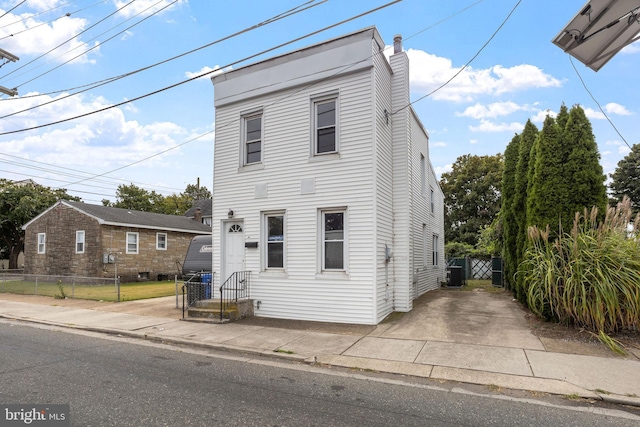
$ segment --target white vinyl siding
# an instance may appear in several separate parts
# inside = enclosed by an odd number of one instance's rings
[[[84,230],[77,230],[76,232],[75,247],[75,253],[80,254],[84,253],[85,251],[85,234]]]
[[[46,233],[38,233],[37,238],[37,253],[40,254],[45,254],[46,252]]]
[[[138,254],[139,252],[139,233],[135,232],[127,232],[126,235],[126,253],[129,254]]]
[[[257,238],[264,226],[262,213],[275,212],[286,207],[285,273],[266,269],[264,249],[246,251],[246,269],[257,273],[252,274],[252,298],[263,301],[256,315],[266,317],[285,317],[306,320],[371,324],[376,322],[373,316],[374,273],[372,253],[374,247],[372,154],[373,114],[367,107],[371,99],[370,69],[321,82],[306,90],[295,89],[252,99],[253,104],[269,105],[264,112],[270,123],[264,128],[264,139],[269,142],[268,158],[264,157],[264,168],[245,173],[237,170],[237,130],[228,127],[217,130],[214,163],[214,183],[213,240],[219,242],[221,229],[219,225],[231,208],[245,223],[245,235]],[[311,161],[309,145],[300,141],[309,141],[311,125],[310,100],[323,93],[335,93],[340,91],[339,119],[339,142],[340,158],[316,156],[330,161]],[[320,242],[318,208],[347,207],[350,226],[348,233],[349,244],[345,250],[345,270],[323,271],[319,261]],[[248,105],[240,103],[216,109],[216,122],[228,122]],[[213,270],[219,271],[223,253],[218,245],[214,245]],[[312,178],[315,182],[313,194],[301,194],[301,182]],[[256,188],[266,185],[268,197],[258,198]]]
[[[167,250],[167,233],[156,233],[156,250]]]

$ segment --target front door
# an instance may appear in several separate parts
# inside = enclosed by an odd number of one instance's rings
[[[222,284],[232,274],[237,271],[244,271],[245,267],[245,253],[244,240],[243,223],[240,221],[236,221],[232,222],[226,222],[224,225],[224,246],[223,253],[224,258],[222,276]]]

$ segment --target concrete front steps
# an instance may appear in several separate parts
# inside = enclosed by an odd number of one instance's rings
[[[220,299],[198,300],[194,306],[188,308],[186,317],[183,319],[187,321],[214,323],[223,323],[253,316],[253,301],[250,299],[246,299],[235,302],[228,303],[221,319],[220,310]]]

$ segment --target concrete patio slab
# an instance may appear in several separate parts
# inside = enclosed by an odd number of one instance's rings
[[[376,331],[377,337],[463,343],[461,344],[497,345],[505,347],[545,350],[538,338],[531,333],[523,312],[509,295],[492,295],[485,292],[469,292],[449,289],[430,292],[418,299],[412,311],[403,315],[390,326]]]
[[[519,349],[474,345],[468,344],[448,343],[428,341],[414,362],[418,363],[476,370],[524,376],[533,376],[524,351]]]
[[[368,337],[364,337],[350,348],[342,354],[346,356],[351,356],[398,361],[409,362],[413,362],[420,352],[424,345],[423,341]]]

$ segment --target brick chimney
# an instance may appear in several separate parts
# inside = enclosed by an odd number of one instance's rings
[[[202,223],[202,211],[200,207],[198,207],[195,209],[194,216],[194,220],[200,223]]]

